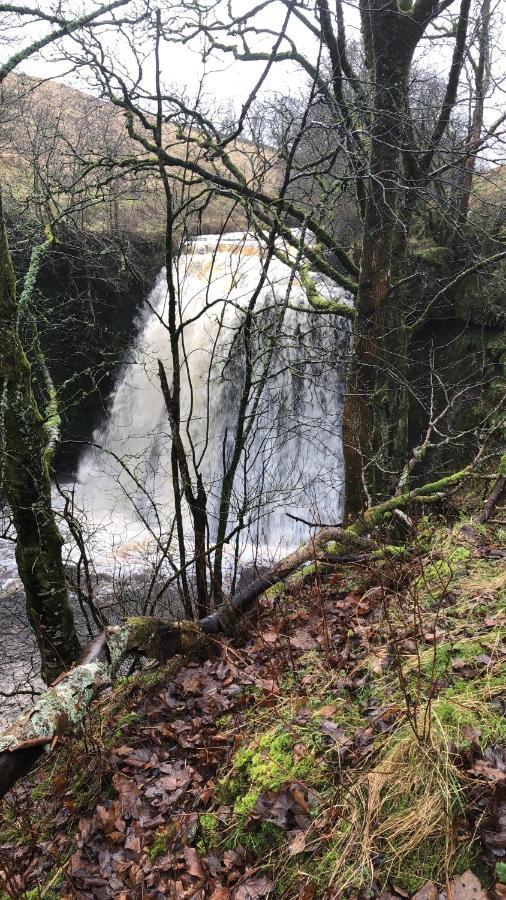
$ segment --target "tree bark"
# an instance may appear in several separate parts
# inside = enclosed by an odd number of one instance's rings
[[[495,482],[492,490],[486,501],[482,511],[477,518],[478,524],[484,524],[492,517],[498,505],[506,494],[506,453],[501,457],[499,476]]]
[[[196,472],[197,490],[193,489],[186,455],[180,432],[177,418],[175,414],[173,401],[162,360],[158,360],[158,368],[162,392],[169,420],[172,438],[182,483],[183,492],[192,516],[194,533],[195,580],[197,599],[197,611],[200,618],[206,615],[209,611],[209,599],[207,581],[206,539],[207,533],[207,498],[200,472]]]
[[[78,656],[80,649],[68,596],[61,551],[62,539],[57,527],[51,503],[51,484],[49,468],[54,438],[54,398],[50,398],[50,411],[46,420],[42,417],[33,393],[31,367],[21,344],[18,327],[19,310],[15,278],[0,201],[0,376],[3,381],[1,406],[3,423],[3,487],[11,509],[17,536],[16,557],[19,574],[25,588],[28,619],[34,631],[40,652],[43,678],[48,683],[72,664]]]
[[[402,303],[391,295],[391,285],[394,243],[397,230],[401,171],[400,167],[404,117],[406,112],[407,82],[414,44],[404,16],[395,1],[372,0],[362,11],[363,30],[374,88],[374,101],[368,183],[353,342],[353,353],[343,417],[346,491],[346,515],[353,518],[372,497],[375,501],[392,493],[405,460],[407,436],[407,419],[408,407],[405,374],[407,350]]]
[[[488,66],[490,50],[490,23],[491,7],[490,0],[483,0],[481,11],[478,43],[479,47],[478,64],[474,67],[475,73],[475,88],[476,92],[473,112],[466,143],[468,154],[464,167],[460,185],[460,195],[458,199],[457,225],[453,237],[453,244],[458,244],[461,228],[465,226],[467,220],[477,156],[483,125],[485,102],[488,78]]]

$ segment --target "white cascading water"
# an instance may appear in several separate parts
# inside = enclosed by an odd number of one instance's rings
[[[254,395],[258,397],[254,421],[237,470],[228,529],[232,528],[241,509],[243,520],[251,523],[241,542],[245,556],[272,556],[289,550],[308,536],[308,526],[287,515],[316,522],[339,522],[343,489],[341,431],[343,360],[349,332],[343,320],[313,313],[291,267],[273,257],[255,308],[252,343]],[[137,338],[117,381],[106,422],[94,435],[95,447],[84,454],[79,467],[80,502],[95,530],[95,555],[140,566],[165,541],[173,525],[173,497],[171,488],[170,431],[159,381],[157,359],[162,360],[171,383],[166,276],[162,270],[149,297],[148,308],[139,323]],[[212,542],[224,464],[230,459],[245,368],[243,324],[246,309],[261,277],[264,253],[253,235],[233,234],[195,238],[179,258],[175,274],[182,328],[181,411],[186,449],[199,462],[208,496],[208,510]],[[335,297],[338,290],[318,279],[320,293]],[[252,416],[254,400],[250,400],[246,414]],[[177,556],[175,535],[170,550]],[[190,519],[184,519],[190,541]]]

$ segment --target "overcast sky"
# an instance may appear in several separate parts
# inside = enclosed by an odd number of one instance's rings
[[[205,94],[208,100],[213,99],[217,105],[233,104],[237,108],[248,95],[263,71],[263,63],[235,62],[230,56],[208,59],[205,67],[197,44],[192,49],[177,44],[163,45],[162,58],[163,80],[166,87],[174,86],[193,96],[197,90],[201,79],[205,73]],[[274,66],[263,86],[263,91],[296,95],[303,90],[308,76],[292,63],[282,63]],[[434,47],[427,41],[422,41],[417,54],[425,69],[444,78],[447,74],[453,47],[451,42],[439,43]],[[19,68],[34,76],[59,77],[75,85],[79,83],[75,75],[67,75],[64,65],[51,61],[53,51],[49,50],[24,64]],[[314,60],[316,53],[316,43],[301,23],[292,17],[290,34],[299,50]],[[504,63],[499,56],[504,33],[502,5],[505,0],[500,0],[495,13],[493,35],[495,42],[496,73],[502,78]],[[257,25],[277,31],[286,13],[286,7],[281,4],[272,3],[257,19]],[[358,0],[345,1],[345,13],[349,42],[359,38]],[[504,95],[498,87],[489,103],[488,122],[492,121],[504,107]],[[122,40],[116,36],[108,40],[113,59],[127,62],[127,52]],[[149,89],[153,90],[153,61],[148,59],[145,68]],[[234,0],[234,11],[252,8],[248,0]],[[263,49],[268,49],[275,39],[269,35]],[[42,29],[37,33],[32,29],[31,38],[42,33]],[[23,39],[24,44],[29,34],[26,30]],[[258,38],[253,38],[254,46],[258,44]]]

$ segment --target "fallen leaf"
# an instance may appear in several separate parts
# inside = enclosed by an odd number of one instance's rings
[[[290,644],[292,648],[304,651],[308,651],[314,649],[317,645],[317,643],[310,633],[308,629],[299,629],[294,636],[289,637]]]
[[[210,896],[209,900],[228,900],[231,896],[230,889],[222,884],[214,886],[213,892]]]
[[[288,851],[290,856],[294,856],[301,853],[305,850],[306,842],[306,832],[300,831],[295,834],[288,847]]]
[[[402,897],[408,898],[409,897],[409,893],[399,886],[395,884],[394,883],[393,888],[393,889],[396,893],[396,894],[401,896]]]
[[[438,900],[439,893],[438,890],[432,881],[428,881],[413,897],[412,900]]]
[[[273,882],[263,876],[259,878],[249,879],[235,889],[232,895],[233,900],[258,900],[269,896],[273,888]]]
[[[335,713],[338,708],[338,704],[329,704],[319,708],[315,710],[313,714],[315,718],[324,718],[326,719],[330,717]]]
[[[314,883],[308,882],[300,889],[298,900],[313,900],[316,896],[316,889]]]
[[[384,673],[389,667],[391,662],[391,658],[386,648],[379,648],[375,652],[369,655],[365,660],[365,664],[373,674],[380,675]]]
[[[185,847],[183,851],[188,873],[193,876],[198,878],[202,878],[204,873],[203,868],[198,856],[196,849],[192,847]]]
[[[137,812],[141,790],[134,780],[126,776],[118,771],[113,777],[112,781],[115,788],[118,793],[121,807],[121,814],[125,817],[131,818],[135,816]]]
[[[488,900],[486,892],[484,891],[478,878],[469,869],[461,875],[453,879],[448,885],[448,900]]]
[[[445,639],[446,633],[444,630],[437,628],[432,632],[428,632],[424,634],[424,637],[427,642],[434,643],[439,643]]]
[[[311,811],[307,803],[301,790],[296,786],[291,786],[291,793],[296,803],[309,815]]]
[[[506,772],[494,767],[492,763],[485,759],[478,759],[469,770],[470,773],[486,779],[491,782],[501,782],[506,781]]]
[[[138,854],[140,853],[141,849],[141,843],[140,838],[134,835],[131,835],[127,837],[124,845],[126,850],[129,850]]]
[[[477,742],[481,735],[481,731],[478,727],[467,725],[462,728],[462,733],[464,737],[468,740],[472,742]]]
[[[339,747],[344,747],[351,744],[351,740],[343,728],[336,723],[330,720],[322,720],[320,727],[322,732],[330,736]]]

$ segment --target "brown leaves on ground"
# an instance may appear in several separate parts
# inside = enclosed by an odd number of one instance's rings
[[[335,761],[335,767],[357,764],[370,753],[376,736],[391,729],[403,710],[390,703],[365,709],[366,728],[346,730],[333,719],[337,706],[327,703],[317,709],[309,704],[318,694],[319,677],[331,678],[333,691],[360,689],[372,675],[387,670],[391,657],[371,646],[380,626],[384,588],[374,585],[367,590],[344,590],[337,575],[323,585],[314,585],[276,605],[275,613],[266,602],[252,637],[250,623],[236,639],[217,642],[214,657],[202,663],[187,663],[176,675],[150,689],[139,687],[129,693],[127,705],[109,722],[100,739],[93,728],[83,744],[70,740],[59,758],[64,771],[54,771],[43,803],[50,808],[52,820],[45,814],[43,828],[28,792],[19,789],[15,802],[30,840],[7,842],[0,850],[0,877],[14,898],[48,879],[49,874],[59,870],[58,893],[63,899],[80,898],[84,900],[187,898],[191,900],[254,900],[271,897],[274,887],[267,859],[259,860],[242,844],[228,841],[231,810],[217,801],[217,784],[231,758],[244,740],[247,710],[261,711],[268,717],[282,695],[286,674],[297,675],[299,688],[293,714],[294,727],[316,719],[327,756]],[[317,800],[306,786],[293,782],[262,793],[250,818],[252,824],[270,823],[285,833],[287,855],[296,858],[307,850],[309,828],[318,829],[322,841],[330,825],[325,811],[314,821]],[[502,756],[468,759],[469,774],[479,782],[492,783],[497,795],[482,829],[491,849],[506,848],[506,795],[496,789],[506,769]],[[77,797],[80,768],[88,766],[98,783],[96,796],[82,803]],[[214,847],[203,824],[203,817],[212,809],[221,838]],[[299,900],[312,900],[319,896],[309,879],[301,879]],[[465,900],[463,875],[460,884],[448,889],[447,900]],[[417,894],[417,900],[438,900],[429,883]],[[305,756],[305,746],[294,740],[294,765]],[[340,897],[338,886],[325,894],[326,899]],[[126,723],[121,723],[125,713],[136,714]],[[304,661],[304,654],[312,654],[312,665]]]

